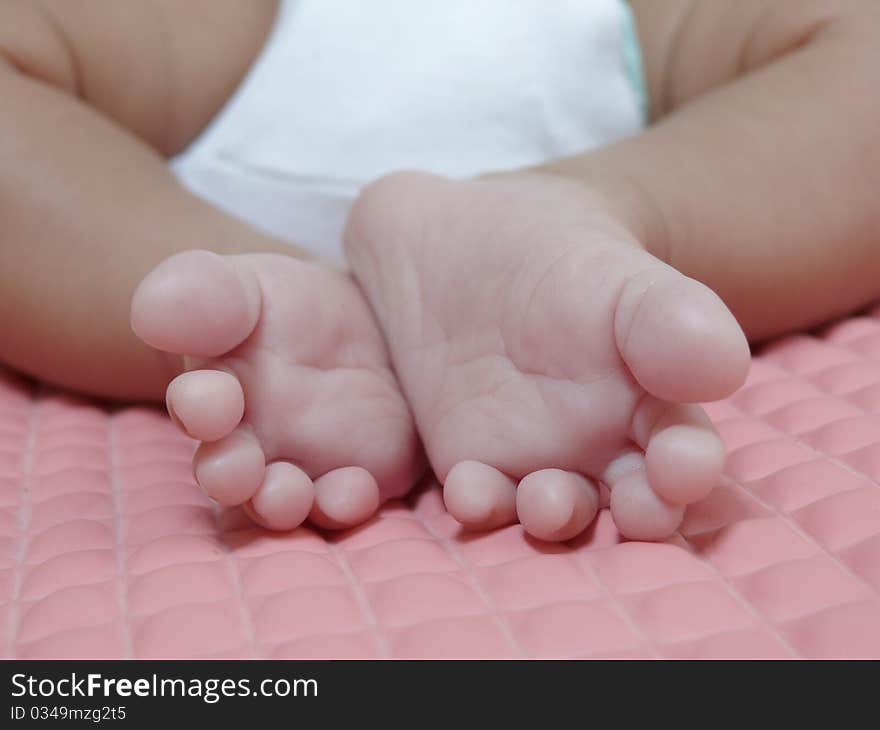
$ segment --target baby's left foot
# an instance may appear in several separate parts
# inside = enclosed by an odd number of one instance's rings
[[[188,434],[203,441],[194,459],[195,478],[209,495],[225,506],[242,505],[257,522],[274,529],[292,529],[308,518],[321,527],[351,527],[368,519],[383,500],[404,495],[422,469],[421,453],[410,414],[389,365],[386,348],[366,301],[351,277],[317,264],[277,254],[219,255],[205,251],[185,251],[163,262],[142,281],[132,301],[132,324],[139,337],[158,349],[187,356],[187,370],[168,387],[167,402],[173,418]]]
[[[581,185],[538,176],[457,183],[418,173],[399,173],[369,186],[354,207],[346,234],[347,254],[388,338],[392,360],[452,515],[468,527],[486,529],[519,520],[530,534],[546,540],[573,538],[592,521],[598,506],[597,483],[610,486],[612,516],[624,536],[659,540],[677,529],[686,505],[707,495],[718,480],[724,459],[723,444],[696,402],[726,397],[743,382],[749,363],[748,345],[733,316],[713,292],[645,252],[601,200]]]

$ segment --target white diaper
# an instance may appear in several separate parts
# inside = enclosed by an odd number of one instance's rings
[[[395,169],[421,169],[457,178],[525,166],[576,153],[637,132],[644,124],[639,95],[626,64],[630,12],[622,0],[448,0],[437,2],[397,0],[282,0],[271,36],[239,89],[200,137],[171,164],[182,182],[198,195],[261,228],[323,256],[341,261],[341,233],[352,201],[363,184]]]

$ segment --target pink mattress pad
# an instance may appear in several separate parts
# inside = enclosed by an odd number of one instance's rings
[[[445,512],[437,485],[425,484],[405,501],[391,503],[368,525],[339,535],[306,529],[276,535],[254,527],[239,511],[218,511],[192,482],[190,463],[195,444],[178,434],[160,410],[138,407],[110,410],[95,403],[29,385],[6,373],[0,376],[0,655],[12,657],[880,657],[880,312],[837,324],[817,336],[791,336],[765,348],[755,357],[748,383],[730,399],[707,406],[730,452],[724,481],[707,501],[690,509],[679,533],[661,545],[621,541],[606,510],[586,534],[568,544],[550,545],[528,539],[517,525],[491,534],[464,534]]]

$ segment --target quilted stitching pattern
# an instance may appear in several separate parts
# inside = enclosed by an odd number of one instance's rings
[[[725,480],[708,501],[689,510],[680,533],[662,545],[621,541],[606,511],[589,532],[569,545],[540,545],[515,526],[489,535],[463,536],[444,510],[437,487],[428,484],[405,502],[391,504],[371,524],[343,535],[325,536],[308,529],[277,536],[252,527],[241,513],[217,511],[192,483],[189,461],[194,448],[156,409],[136,408],[108,411],[92,403],[28,386],[9,375],[0,375],[0,625],[3,657],[426,657],[880,657],[880,321],[875,314],[838,323],[819,336],[790,336],[756,356],[748,383],[730,399],[708,406],[730,450]]]

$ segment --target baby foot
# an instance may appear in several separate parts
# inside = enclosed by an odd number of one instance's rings
[[[223,505],[242,505],[255,520],[271,529],[292,529],[308,518],[321,527],[348,527],[368,520],[383,499],[404,495],[423,468],[420,449],[410,413],[391,372],[384,342],[360,290],[348,276],[311,263],[276,254],[222,256],[204,251],[187,251],[164,261],[141,282],[132,299],[132,327],[145,342],[163,351],[183,355],[188,369],[167,387],[167,405],[172,418],[187,433],[202,442],[194,458],[194,475],[207,494]]]
[[[630,538],[661,539],[677,529],[686,505],[707,495],[719,478],[724,458],[723,444],[696,402],[724,397],[741,385],[749,364],[748,344],[732,315],[713,292],[645,252],[597,196],[578,184],[537,176],[458,183],[419,173],[399,173],[368,186],[354,207],[345,236],[348,258],[385,331],[395,368],[451,514],[468,527],[486,529],[519,520],[530,534],[546,540],[567,540],[586,528],[598,510],[598,482],[611,488],[611,511],[619,530]]]

